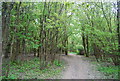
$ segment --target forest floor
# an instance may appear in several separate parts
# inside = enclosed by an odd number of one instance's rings
[[[62,79],[105,79],[106,75],[105,77],[101,72],[97,71],[96,67],[97,66],[91,63],[91,62],[95,60],[95,59],[90,60],[92,61],[88,60],[88,58],[87,57],[79,55],[71,54],[67,55],[69,56],[62,56],[62,59],[65,61],[66,65],[64,71],[61,73],[65,76],[62,76]]]
[[[33,54],[28,54],[30,55],[25,55],[22,59],[21,61],[20,58],[21,60],[20,56],[19,58],[20,59],[15,62],[11,62],[10,64],[10,60],[7,58],[8,59],[3,58],[2,61],[2,76],[0,76],[0,80],[1,78],[4,79],[56,79],[57,77],[57,75],[59,75],[63,69],[65,67],[61,65],[65,64],[62,62],[58,63],[58,62],[56,59],[53,64],[46,67],[45,69],[41,70],[40,67],[40,59],[38,57],[34,57]],[[9,66],[9,71],[8,78],[5,77],[5,75],[8,70],[8,64]]]
[[[61,62],[58,66],[58,64],[56,60],[55,63],[51,66],[50,67],[43,70],[40,70],[39,67],[39,58],[36,57],[36,58],[30,55],[30,56],[23,57],[26,58],[23,62],[20,62],[20,64],[11,64],[9,74],[9,78],[14,79],[36,79],[34,78],[41,79],[116,79],[113,76],[115,75],[114,73],[116,72],[117,74],[118,71],[116,67],[111,74],[112,78],[107,76],[101,72],[99,70],[98,72],[98,65],[99,65],[101,64],[97,62],[96,61],[95,57],[91,56],[89,58],[82,55],[70,54],[66,55],[68,56],[65,55],[61,55]],[[4,59],[3,62],[3,66],[2,71],[3,69],[3,75],[5,71],[6,73],[6,62],[8,65],[8,60]],[[112,68],[110,68],[106,67],[108,68],[104,70],[102,69],[102,71],[109,71],[110,69],[110,72]],[[27,60],[29,61],[24,61]],[[105,64],[104,67],[106,64],[105,62]],[[99,67],[101,68],[100,66]]]

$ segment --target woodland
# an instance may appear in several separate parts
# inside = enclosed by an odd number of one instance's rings
[[[2,71],[3,69],[2,75],[3,73],[2,78],[5,79],[18,79],[20,78],[16,76],[22,75],[25,72],[29,71],[29,69],[35,69],[30,72],[35,74],[35,70],[38,70],[36,76],[45,72],[48,72],[48,68],[54,66],[57,68],[62,67],[64,66],[63,61],[63,59],[61,62],[61,57],[62,55],[67,56],[69,56],[69,53],[75,53],[79,56],[81,55],[87,58],[90,58],[91,56],[95,58],[97,63],[110,63],[109,67],[110,66],[119,67],[120,65],[120,1],[117,2],[71,2],[73,3],[67,2],[2,2],[2,11],[1,9],[2,15],[1,13],[2,21],[2,58]],[[118,68],[117,72],[114,70],[116,73],[120,71]],[[51,76],[53,72],[49,72]],[[29,80],[32,77],[28,77]],[[55,75],[57,75],[56,73],[55,71]]]

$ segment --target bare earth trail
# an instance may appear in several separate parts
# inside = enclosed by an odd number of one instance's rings
[[[99,71],[95,70],[95,65],[93,65],[93,64],[88,61],[90,60],[85,60],[86,57],[78,55],[70,54],[67,56],[62,56],[62,58],[66,63],[67,65],[65,69],[62,74],[62,76],[63,74],[62,79],[104,79],[103,73],[102,75]]]

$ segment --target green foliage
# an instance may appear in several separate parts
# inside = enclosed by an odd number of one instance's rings
[[[73,6],[75,7],[70,10],[73,11],[75,15],[73,15],[70,21],[70,27],[68,29],[69,34],[70,34],[69,38],[69,42],[68,46],[70,51],[74,51],[79,48],[82,49],[84,48],[78,47],[83,45],[83,36],[85,41],[86,51],[88,48],[88,52],[94,52],[94,48],[95,50],[100,50],[105,53],[105,55],[111,54],[116,55],[120,55],[117,53],[118,49],[118,42],[117,31],[117,26],[115,21],[113,20],[116,19],[116,15],[112,13],[115,13],[110,11],[112,11],[112,9],[116,9],[114,5],[110,3],[86,3],[88,2],[84,3],[75,5]],[[99,49],[95,49],[94,46],[94,44],[99,48]],[[86,43],[88,40],[88,44]]]
[[[26,53],[30,53],[34,51],[34,50],[38,50],[39,47],[42,47],[42,50],[49,52],[53,49],[59,48],[63,50],[67,50],[74,52],[78,52],[78,49],[83,49],[83,46],[85,43],[86,48],[84,48],[88,52],[94,52],[94,50],[101,51],[102,51],[102,53],[96,53],[102,56],[103,52],[105,55],[111,54],[116,55],[120,55],[118,51],[118,39],[117,35],[118,35],[117,31],[116,18],[116,11],[114,10],[118,9],[112,4],[114,3],[88,3],[76,4],[67,2],[61,3],[62,2],[53,3],[49,2],[33,3],[24,3],[16,2],[12,5],[9,5],[12,3],[6,3],[5,8],[5,12],[6,10],[5,16],[3,13],[3,20],[5,17],[5,21],[3,24],[3,30],[5,33],[3,32],[3,44],[5,41],[6,45],[2,45],[7,47],[4,48],[7,48],[8,44],[9,41],[11,45],[10,49],[12,53],[10,57],[17,57],[17,51],[23,53],[23,48]],[[34,61],[32,61],[21,63],[20,61],[14,62],[11,63],[11,65],[10,70],[13,70],[13,72],[10,71],[10,76],[9,77],[13,79],[18,76],[13,75],[11,74],[17,70],[14,69],[18,69],[16,73],[23,73],[26,71],[29,76],[29,72],[30,73],[32,74],[35,70],[37,73],[41,72],[39,69],[40,65],[39,60],[35,59],[32,60]],[[108,68],[106,69],[110,69],[107,72],[105,68],[100,69],[102,70],[109,74],[113,73],[115,71],[112,69]],[[54,65],[58,66],[62,66],[58,60],[54,60]],[[47,72],[49,70],[44,68],[43,72]],[[47,54],[43,54],[41,53],[43,56],[47,57]],[[9,10],[9,7],[13,9]],[[48,64],[49,67],[52,64]],[[8,32],[7,34],[6,36],[6,32]]]
[[[119,68],[115,66],[103,67],[105,66],[100,66],[99,65],[98,70],[104,73],[105,75],[110,77],[111,78],[118,79],[118,76]]]
[[[80,49],[83,50],[83,48],[84,50],[83,45],[76,45],[76,49]]]
[[[54,63],[56,66],[62,66],[61,62],[57,60],[55,60]]]
[[[69,54],[77,54],[77,52],[69,52]]]
[[[40,68],[40,62],[39,58],[33,58],[33,59],[26,61],[23,62],[22,60],[21,65],[19,65],[15,63],[11,63],[10,68],[10,70],[8,78],[7,78],[4,76],[2,76],[2,79],[16,79],[21,77],[21,76],[25,78],[23,79],[31,79],[36,77],[38,78],[42,77],[40,78],[46,78],[55,76],[55,75],[60,73],[63,67],[61,66],[63,66],[63,62],[61,62],[57,60],[55,60],[53,65],[49,65],[49,67],[42,70],[40,70],[39,66]],[[62,68],[57,68],[55,67],[57,67],[59,66]],[[5,70],[6,70],[6,68],[2,69]],[[54,68],[56,68],[56,69],[51,69]]]

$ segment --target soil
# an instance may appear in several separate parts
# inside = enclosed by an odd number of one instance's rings
[[[62,77],[60,78],[65,79],[104,79],[105,77],[102,73],[96,70],[96,66],[92,64],[90,60],[86,59],[88,58],[82,55],[68,54],[70,55],[64,56],[66,55],[62,56],[63,61],[64,60],[66,64],[64,71],[62,73]]]

